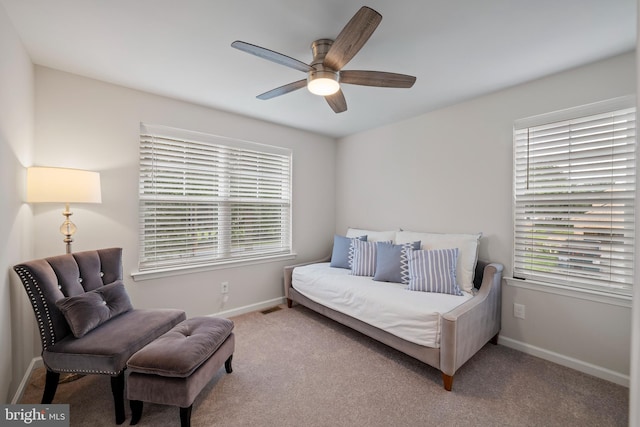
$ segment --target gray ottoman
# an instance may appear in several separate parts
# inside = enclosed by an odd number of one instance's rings
[[[181,427],[189,427],[193,402],[200,392],[210,381],[220,368],[224,365],[228,374],[232,372],[231,362],[235,346],[235,337],[232,331],[234,326],[232,320],[210,317],[195,317],[182,322],[137,352],[128,360],[127,365],[130,373],[127,380],[127,397],[130,401],[132,412],[131,426],[137,424],[141,417],[144,402],[171,405],[180,407]]]

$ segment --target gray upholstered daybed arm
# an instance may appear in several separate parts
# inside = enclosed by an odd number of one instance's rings
[[[478,261],[480,267],[483,272],[481,286],[475,297],[442,316],[440,366],[446,386],[447,381],[452,382],[453,376],[457,370],[461,366],[484,346],[489,341],[496,338],[501,328],[501,284],[503,265],[496,263],[486,263]]]
[[[328,262],[332,259],[330,255],[320,260],[311,261],[294,265],[286,266],[284,268],[284,291],[285,297],[288,301],[289,307],[291,307],[289,297],[289,289],[292,285],[292,273],[294,268],[306,265]]]

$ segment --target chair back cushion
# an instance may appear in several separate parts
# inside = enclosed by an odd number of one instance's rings
[[[20,278],[31,302],[40,331],[43,350],[59,341],[71,333],[69,326],[63,314],[56,305],[57,301],[64,298],[77,296],[122,279],[122,248],[109,248],[68,254],[30,261],[14,266],[14,269]]]
[[[57,308],[61,310],[73,334],[76,338],[80,338],[98,326],[123,313],[133,309],[129,297],[121,280],[117,281],[80,294],[75,296],[63,298],[56,302]]]

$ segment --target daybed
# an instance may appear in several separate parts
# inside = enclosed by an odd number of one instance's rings
[[[383,232],[350,228],[345,236],[335,236],[332,256],[319,261],[284,267],[285,295],[289,308],[294,301],[413,357],[441,371],[445,390],[451,391],[455,372],[489,341],[496,344],[501,325],[501,292],[502,264],[479,261],[476,254],[481,234],[448,234],[389,231]],[[455,283],[451,289],[428,288],[435,282],[427,277],[444,265],[445,276]],[[363,266],[363,260],[369,263],[369,271],[355,271]],[[397,256],[391,264],[387,256],[392,252]],[[439,257],[451,255],[448,264]],[[419,264],[422,259],[431,259],[431,263]]]

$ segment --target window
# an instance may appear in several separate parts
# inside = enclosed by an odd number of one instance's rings
[[[139,271],[160,270],[246,260],[262,259],[291,253],[291,172],[292,156],[290,150],[200,133],[154,125],[141,124],[140,140],[139,213],[140,226],[139,245]]]
[[[636,165],[635,101],[631,96],[516,121],[514,128],[515,163],[514,174],[515,203],[514,208],[514,277],[626,295],[630,295],[632,290],[634,257],[634,224]]]

